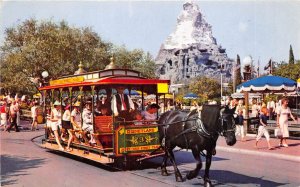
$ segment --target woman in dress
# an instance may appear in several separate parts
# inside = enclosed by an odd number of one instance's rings
[[[277,126],[280,128],[282,133],[282,137],[280,139],[279,147],[280,146],[288,147],[287,141],[286,140],[289,136],[288,123],[289,115],[296,123],[296,120],[292,114],[290,109],[288,106],[288,99],[286,98],[284,98],[280,101],[282,101],[282,105],[277,111]]]

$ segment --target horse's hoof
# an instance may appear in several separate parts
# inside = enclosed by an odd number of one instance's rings
[[[187,179],[190,180],[196,177],[194,173],[195,172],[189,171],[186,176]]]
[[[164,176],[168,176],[169,175],[166,168],[164,167],[162,168],[161,169],[161,175]]]
[[[204,182],[204,186],[207,187],[212,187],[212,184],[210,180],[205,180]]]
[[[216,155],[216,149],[213,149],[212,151],[212,155]]]
[[[176,182],[183,182],[184,181],[182,177],[176,177]]]

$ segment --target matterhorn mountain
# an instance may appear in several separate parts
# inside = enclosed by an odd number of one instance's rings
[[[174,32],[171,33],[162,45],[156,58],[157,74],[161,79],[170,79],[172,84],[187,82],[192,78],[199,76],[206,76],[220,80],[221,73],[220,69],[222,64],[223,80],[227,82],[231,79],[231,72],[233,60],[228,58],[224,48],[218,45],[216,40],[213,36],[212,31],[212,26],[207,23],[199,9],[198,5],[191,1],[190,1],[183,4],[183,9],[177,19],[177,24]]]

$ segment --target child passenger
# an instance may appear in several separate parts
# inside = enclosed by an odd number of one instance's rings
[[[267,141],[269,151],[270,150],[274,149],[273,148],[272,146],[271,148],[270,141],[270,136],[266,128],[265,128],[267,125],[267,118],[268,120],[267,114],[268,112],[266,107],[265,107],[261,109],[260,122],[258,130],[258,134],[257,134],[255,147],[257,147],[258,143],[258,142],[261,138],[263,134],[264,135]]]
[[[134,119],[134,124],[137,125],[143,125],[144,124],[143,121],[143,117],[140,111],[135,111],[133,115],[135,120]]]

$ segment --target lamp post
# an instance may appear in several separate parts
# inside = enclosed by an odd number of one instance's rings
[[[172,88],[173,100],[173,105],[175,111],[175,91],[176,91],[174,87]]]
[[[221,77],[220,75],[221,79],[221,102],[222,104],[223,94],[223,75],[222,77],[223,73],[222,71],[223,69],[223,64],[221,60],[221,66],[220,71]]]

